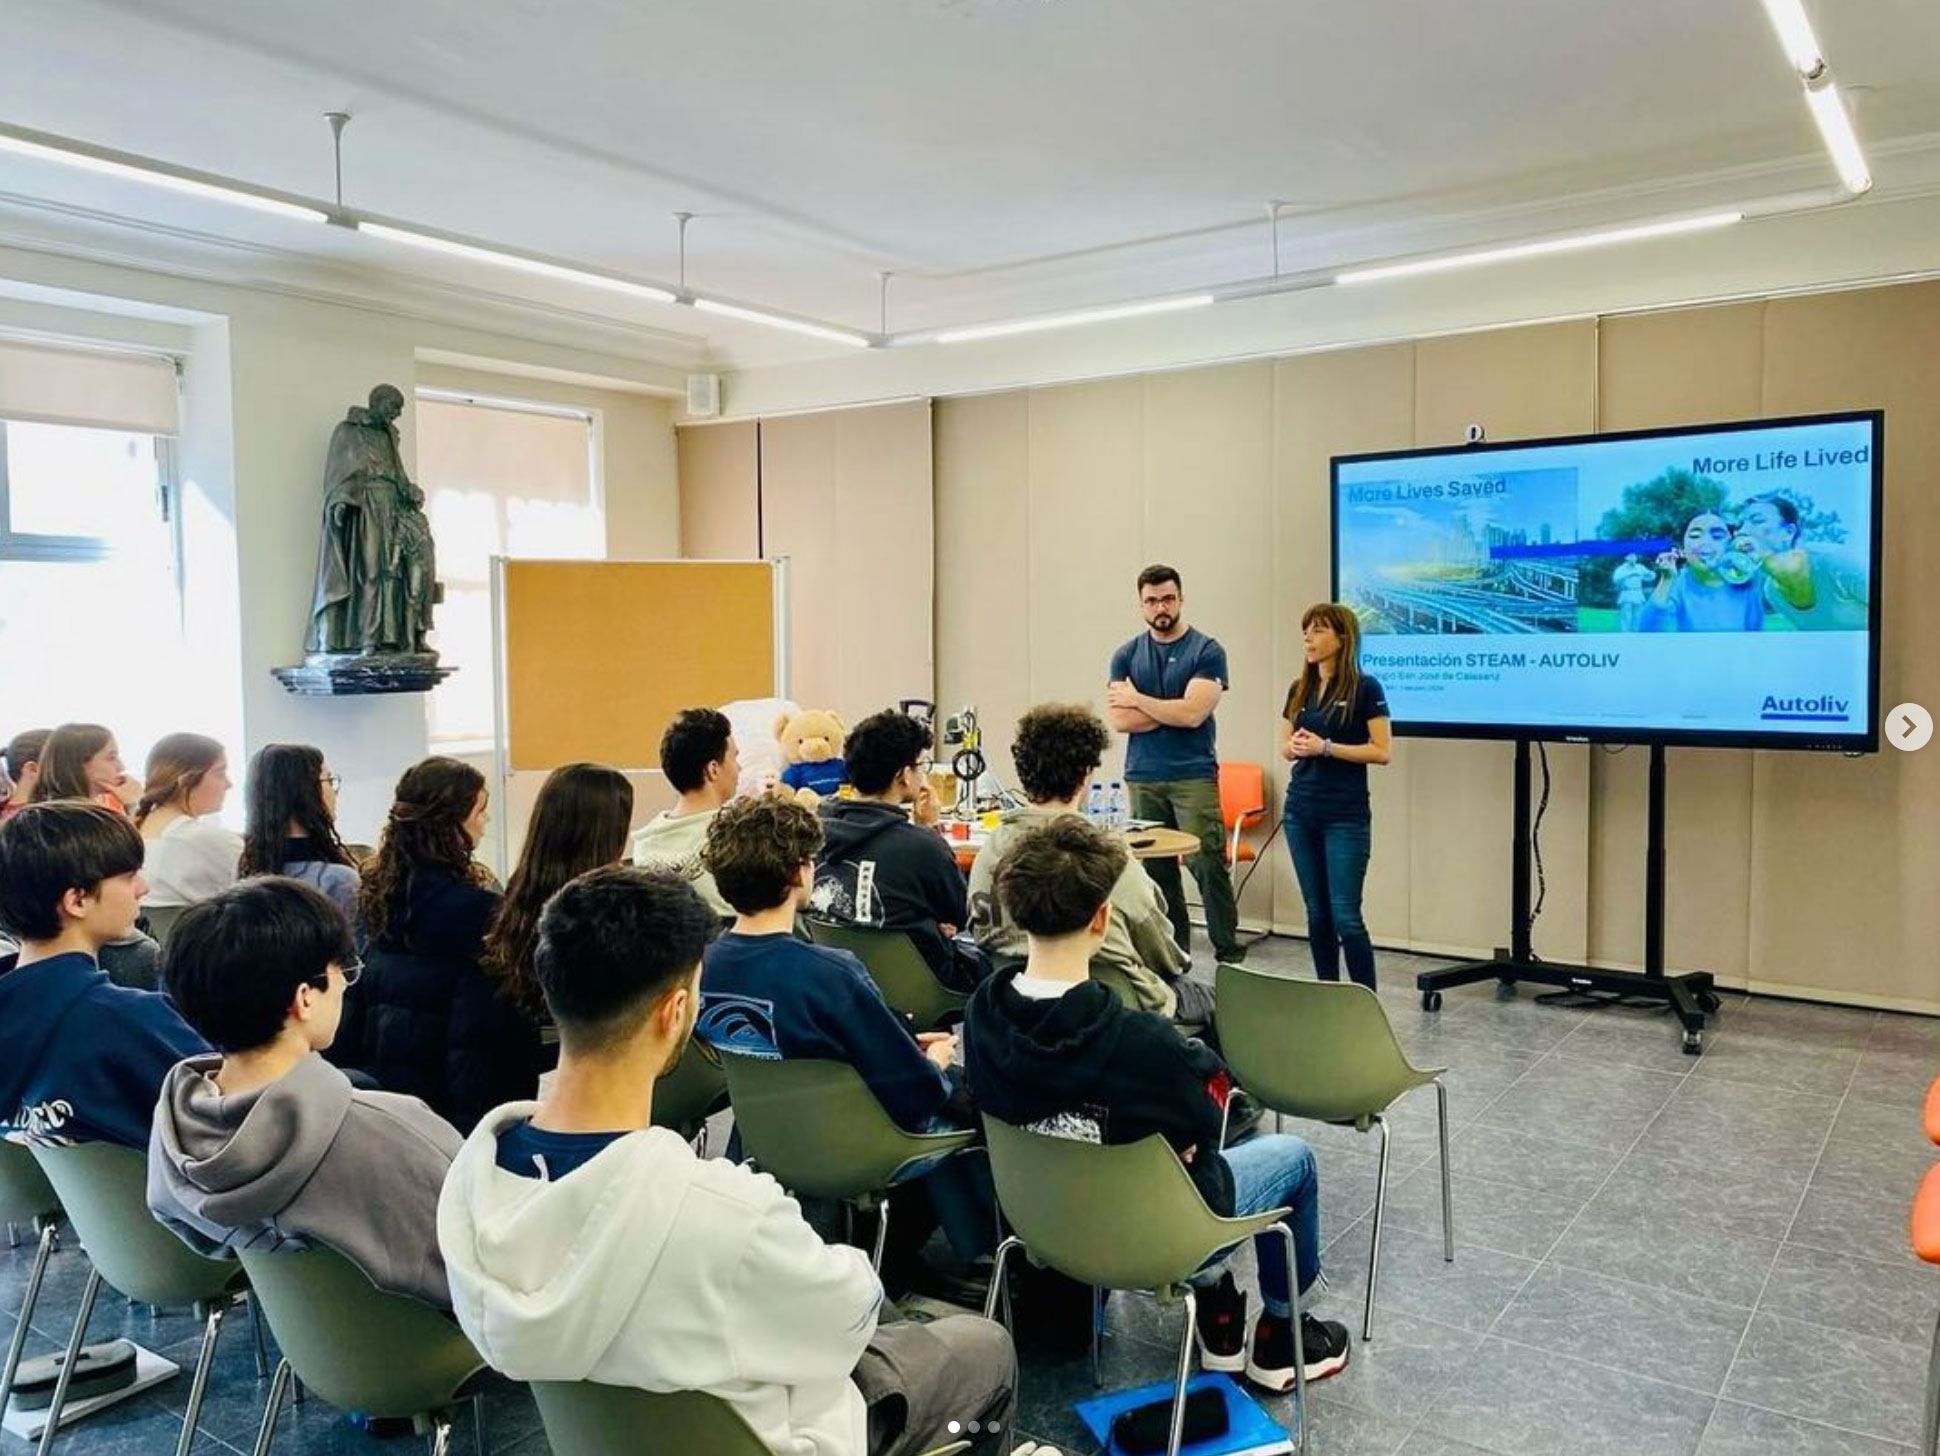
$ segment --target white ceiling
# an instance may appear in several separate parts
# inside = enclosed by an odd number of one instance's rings
[[[891,328],[977,320],[1255,277],[1272,270],[1264,203],[1285,198],[1281,259],[1290,267],[1343,263],[1756,198],[1833,180],[1791,72],[1755,0],[772,0],[0,0],[0,120],[307,195],[332,193],[327,109],[349,110],[344,195],[350,206],[508,245],[670,280],[677,273],[673,211],[691,210],[690,284],[873,330],[879,269],[892,269]],[[319,261],[337,276],[423,275],[609,317],[617,305],[555,285],[428,259],[367,238],[264,219],[0,156],[0,208],[17,217],[57,209],[64,226],[166,225],[171,248],[244,240],[254,271]],[[1912,161],[1940,148],[1940,7],[1932,0],[1816,0],[1820,39],[1854,102],[1883,193],[1934,177]],[[719,356],[744,363],[827,348],[666,307],[624,303],[625,318],[645,328],[707,335]]]

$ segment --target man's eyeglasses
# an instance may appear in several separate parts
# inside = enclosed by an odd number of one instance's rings
[[[360,960],[353,959],[347,962],[339,962],[339,970],[346,987],[355,985],[361,977],[365,968],[364,963]]]
[[[342,782],[341,775],[332,772],[321,775],[321,783],[330,788],[333,793],[340,790]]]

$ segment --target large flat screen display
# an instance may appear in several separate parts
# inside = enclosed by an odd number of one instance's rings
[[[1385,686],[1397,734],[1874,751],[1876,747],[1882,414],[1859,413],[1336,458],[1332,461],[1334,596],[1355,609],[1363,625],[1362,666]]]

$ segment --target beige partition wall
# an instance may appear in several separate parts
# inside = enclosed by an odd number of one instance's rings
[[[824,412],[762,421],[759,426],[761,554],[790,559],[791,695],[803,704],[836,709],[850,722],[905,698],[933,698],[934,530],[930,404],[923,401],[872,408]]]
[[[677,429],[680,512],[680,553],[684,558],[745,560],[763,556],[760,528],[759,424],[751,421],[706,425],[687,425]]]
[[[1940,284],[1927,284],[1515,329],[1248,364],[936,402],[935,411],[939,693],[983,708],[995,761],[1006,768],[1010,725],[1021,706],[1053,697],[1100,701],[1105,653],[1138,628],[1130,579],[1145,560],[1168,559],[1185,574],[1188,619],[1227,643],[1235,687],[1220,716],[1222,754],[1267,762],[1279,784],[1272,715],[1299,656],[1298,614],[1328,586],[1327,458],[1338,453],[1448,445],[1476,422],[1495,440],[1875,406],[1887,410],[1882,703],[1940,700],[1940,626],[1923,586],[1940,551],[1940,412],[1930,402],[1940,348]],[[1871,1003],[1939,1009],[1940,749],[1866,757],[1676,749],[1670,754],[1668,958],[1674,968],[1710,968],[1728,983]],[[1510,746],[1402,739],[1392,766],[1374,772],[1375,850],[1367,890],[1368,920],[1381,944],[1482,952],[1508,938]],[[1645,753],[1551,745],[1552,794],[1542,838],[1549,893],[1535,942],[1543,955],[1634,965],[1641,955]],[[1247,899],[1248,913],[1297,930],[1304,918],[1283,850],[1276,845]],[[1001,576],[987,563],[1009,559],[1023,568]]]

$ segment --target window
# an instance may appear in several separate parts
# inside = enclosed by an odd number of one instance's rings
[[[595,420],[590,412],[549,405],[458,396],[439,391],[420,391],[416,410],[418,478],[426,497],[445,600],[437,610],[434,643],[444,664],[461,669],[428,696],[429,736],[434,747],[446,753],[480,752],[491,748],[494,732],[490,561],[493,556],[595,559],[605,556],[605,525],[595,466]]]
[[[186,680],[177,537],[171,517],[174,493],[172,440],[150,433],[0,418],[0,704],[5,704],[0,739],[22,730],[75,720],[107,722],[135,771],[150,742],[168,731],[195,725],[176,719],[185,706],[174,686]]]

